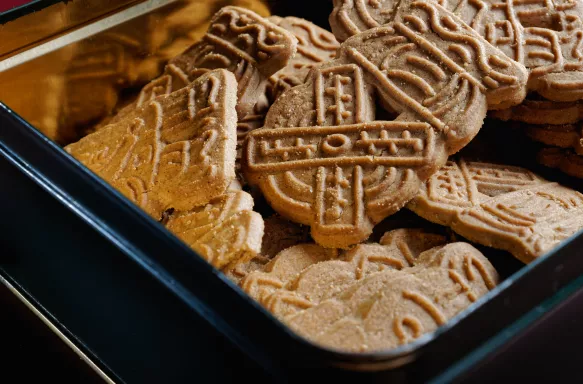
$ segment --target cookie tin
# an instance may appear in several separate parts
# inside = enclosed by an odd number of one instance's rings
[[[463,358],[484,347],[488,353],[494,350],[492,339],[504,343],[541,315],[531,311],[546,300],[579,287],[583,265],[576,256],[583,243],[583,235],[575,236],[550,253],[525,267],[505,253],[482,249],[505,278],[498,287],[436,331],[396,349],[377,353],[351,354],[320,348],[298,337],[170,233],[62,150],[61,145],[75,139],[72,128],[90,122],[90,117],[124,96],[121,88],[138,87],[154,75],[168,54],[184,48],[223,1],[140,1],[67,33],[40,44],[0,60],[0,171],[4,178],[0,188],[0,211],[4,216],[2,245],[10,251],[0,255],[1,280],[21,295],[61,334],[95,365],[95,369],[113,382],[184,382],[206,375],[234,379],[242,369],[251,369],[258,380],[295,381],[315,372],[334,378],[390,379],[396,382],[422,382],[432,378],[453,379],[477,362]],[[265,12],[306,17],[325,27],[332,1],[308,5],[309,1],[248,1],[228,1]],[[520,140],[507,133],[501,141],[494,127],[485,133],[512,164],[523,165],[530,149],[523,147],[520,156],[510,149]],[[196,32],[188,37],[180,27],[184,22],[176,11],[192,5],[200,18],[190,28]],[[113,71],[104,60],[96,63],[86,58],[116,57],[121,54],[127,63],[143,63],[149,58],[151,66],[130,66]],[[581,188],[577,181],[566,178],[560,181]],[[231,363],[229,373],[222,369],[225,360]],[[65,107],[74,112],[64,117],[61,113]],[[514,322],[513,333],[503,331]],[[193,358],[201,368],[192,369]],[[90,81],[96,77],[100,87]]]

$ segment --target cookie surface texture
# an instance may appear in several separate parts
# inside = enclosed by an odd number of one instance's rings
[[[334,296],[371,274],[389,269],[398,270],[413,266],[417,257],[424,251],[446,243],[444,236],[432,234],[416,229],[399,229],[386,233],[377,244],[361,244],[346,252],[342,252],[336,257],[332,255],[326,256],[325,248],[305,245],[291,248],[278,254],[265,271],[251,272],[241,283],[244,290],[276,316],[282,318],[316,305],[321,301]],[[282,275],[279,271],[281,265],[293,265],[292,273]],[[307,258],[305,252],[311,252]]]
[[[346,351],[360,352],[385,350],[409,343],[426,333],[435,330],[497,285],[499,279],[497,272],[490,263],[477,249],[466,243],[453,243],[431,249],[421,254],[416,260],[415,266],[396,271],[390,270],[374,273],[355,283],[342,293],[321,302],[317,305],[283,318],[284,322],[301,335],[321,346]]]
[[[65,150],[143,209],[158,221],[163,212],[171,208],[182,210],[206,203],[212,198],[223,194],[234,178],[236,123],[236,83],[234,75],[224,70],[216,70],[206,74],[187,86],[173,93],[157,97],[136,110],[127,118],[107,126],[73,144],[66,146]]]
[[[428,181],[408,207],[423,218],[440,224],[449,226],[457,233],[476,243],[508,251],[521,261],[528,263],[552,249],[583,227],[583,195],[575,190],[545,180],[522,168],[460,160],[456,162],[450,162]]]
[[[452,0],[447,2],[435,1],[448,9],[474,29],[489,42],[501,50],[510,58],[524,64],[529,71],[529,89],[535,91],[549,100],[562,101],[575,101],[583,98],[583,48],[581,44],[583,37],[583,3],[578,0],[560,0],[521,2],[501,2],[497,0],[473,1]],[[367,1],[363,0],[334,0],[334,10],[330,17],[330,23],[337,38],[342,41],[351,36],[393,21],[398,16],[397,7],[401,2],[394,0]]]
[[[311,226],[312,237],[321,245],[331,248],[344,248],[367,239],[375,224],[402,208],[417,192],[421,183],[445,164],[448,155],[456,152],[468,143],[480,129],[487,109],[521,102],[525,95],[526,71],[523,66],[510,60],[442,7],[427,2],[414,2],[401,9],[403,20],[355,36],[342,44],[336,59],[313,69],[305,84],[291,89],[279,97],[268,113],[264,128],[249,133],[243,155],[243,170],[249,183],[258,185],[272,207],[282,215],[294,221]],[[393,121],[375,121],[375,97],[398,117]]]

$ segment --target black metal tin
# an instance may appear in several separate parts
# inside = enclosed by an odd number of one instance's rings
[[[583,273],[583,264],[577,255],[583,244],[583,235],[575,236],[549,254],[522,268],[509,255],[491,254],[506,278],[499,286],[444,326],[410,344],[386,352],[354,354],[322,349],[298,337],[170,233],[65,152],[57,145],[4,105],[0,105],[0,203],[2,246],[9,250],[0,254],[0,274],[20,291],[83,351],[117,382],[184,382],[214,372],[233,379],[241,369],[257,369],[256,377],[294,382],[305,376],[306,370],[327,375],[330,380],[360,378],[397,382],[422,382],[439,374],[481,345],[493,351],[494,347],[484,343],[496,336],[505,340],[512,338],[513,333],[503,331],[542,302],[558,294]],[[202,362],[203,372],[188,371],[188,360]],[[221,366],[224,356],[233,356],[230,376]],[[238,357],[231,344],[237,347],[256,363]],[[205,344],[206,353],[195,347],[197,343]]]

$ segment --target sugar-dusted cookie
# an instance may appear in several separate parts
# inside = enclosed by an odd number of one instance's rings
[[[251,11],[243,8],[229,6],[221,8],[213,17],[207,32],[201,40],[170,61],[165,68],[165,73],[144,87],[135,103],[121,110],[115,119],[121,118],[133,108],[147,102],[158,95],[167,94],[184,86],[205,72],[218,68],[226,69],[235,74],[238,84],[237,95],[238,99],[237,110],[239,119],[254,113],[254,107],[264,92],[269,77],[287,65],[296,52],[297,40],[291,33]]]
[[[294,34],[298,41],[297,52],[287,66],[270,77],[269,82],[268,90],[271,100],[277,99],[282,93],[288,89],[298,85],[303,84],[310,70],[318,65],[333,59],[339,46],[339,44],[333,34],[304,19],[293,17],[286,17],[284,18],[273,16],[267,19]]]
[[[387,270],[369,275],[333,297],[322,301],[318,305],[283,317],[282,320],[295,331],[309,340],[325,347],[354,352],[365,352],[385,350],[409,343],[423,335],[436,329],[495,287],[498,282],[498,274],[490,263],[478,250],[466,243],[454,243],[431,249],[423,253],[416,259],[415,266],[398,270]]]
[[[166,209],[184,210],[206,203],[212,198],[224,193],[234,177],[236,124],[236,81],[234,75],[225,70],[215,70],[205,74],[189,85],[175,92],[156,97],[135,110],[126,118],[105,127],[85,137],[78,142],[67,146],[65,150],[158,220]]]
[[[522,168],[459,160],[455,162],[451,162],[430,179],[421,189],[419,195],[409,203],[408,207],[422,217],[434,222],[449,226],[457,233],[477,243],[509,251],[520,260],[527,263],[551,250],[561,242],[583,228],[583,195],[575,190],[545,180]]]
[[[583,98],[583,23],[581,19],[583,15],[583,3],[578,0],[558,0],[517,2],[493,0],[473,1],[457,0],[443,1],[434,1],[441,4],[473,28],[490,43],[498,48],[512,59],[524,64],[530,73],[529,88],[550,100],[563,101],[575,101]],[[334,10],[330,16],[330,23],[337,38],[342,41],[351,36],[401,18],[396,9],[403,3],[396,0],[334,0]],[[439,21],[445,34],[452,32],[447,22]],[[401,20],[416,23],[410,16],[405,14]],[[464,56],[463,51],[456,52]]]
[[[518,121],[535,125],[544,125],[548,124],[552,125],[573,124],[583,120],[583,101],[567,102],[559,102],[555,101],[531,99],[527,98],[519,105],[507,109],[491,111],[488,114],[489,117],[505,121]]]
[[[252,272],[241,281],[242,288],[278,317],[284,317],[312,306],[343,291],[355,282],[363,279],[370,274],[389,269],[399,270],[412,266],[420,253],[436,246],[446,244],[444,236],[432,234],[416,229],[400,229],[385,233],[378,244],[361,244],[348,251],[335,255],[326,253],[324,248],[314,245],[304,245],[292,247],[278,254],[263,271]],[[281,273],[282,266],[292,265],[285,273]]]
[[[278,98],[269,111],[264,128],[250,132],[243,159],[243,170],[249,183],[258,185],[272,207],[286,218],[311,226],[312,237],[321,245],[332,248],[345,248],[362,241],[369,236],[374,225],[400,209],[417,193],[421,183],[446,163],[448,155],[456,152],[468,143],[480,129],[487,109],[520,103],[525,95],[526,71],[522,65],[512,61],[445,9],[436,4],[418,1],[410,4],[403,3],[400,12],[407,15],[403,20],[359,34],[344,42],[338,51],[337,59],[314,68],[304,85],[290,89]],[[396,121],[375,121],[375,99],[377,95],[385,106],[397,115]]]
[[[583,158],[572,151],[559,148],[550,147],[552,148],[544,148],[539,151],[537,155],[537,162],[547,167],[559,169],[562,172],[568,175],[579,178],[583,178]]]
[[[531,124],[524,127],[527,134],[530,138],[541,143],[552,146],[563,148],[571,148],[579,155],[583,155],[583,135],[581,123],[575,124],[551,125],[537,125]]]

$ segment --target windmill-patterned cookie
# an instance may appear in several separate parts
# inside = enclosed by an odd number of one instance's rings
[[[487,259],[477,250],[467,243],[453,243],[426,251],[419,256],[415,266],[401,270],[388,270],[372,274],[354,284],[343,292],[308,309],[283,317],[282,321],[303,337],[324,347],[353,352],[368,352],[385,350],[409,343],[426,333],[433,331],[466,308],[496,286],[499,279],[496,271]]]
[[[234,178],[236,123],[236,81],[233,74],[224,70],[215,70],[206,74],[187,86],[171,94],[158,96],[133,112],[127,118],[107,126],[85,137],[78,142],[64,148],[68,152],[156,219],[157,221],[167,209],[185,210],[206,203],[212,198],[223,194]]]
[[[583,179],[583,157],[569,150],[551,147],[552,148],[544,148],[539,151],[536,158],[538,163],[550,168],[556,168],[568,175]]]
[[[583,155],[583,130],[582,123],[577,123],[575,124],[551,125],[552,124],[542,125],[537,125],[531,124],[524,127],[527,134],[530,138],[538,142],[548,145],[563,148],[572,148],[577,155]]]
[[[529,124],[540,125],[549,124],[553,125],[574,124],[583,119],[583,101],[567,102],[559,102],[544,100],[531,99],[528,97],[521,104],[507,109],[490,111],[487,117],[505,121],[517,121]]]
[[[367,238],[375,224],[402,208],[417,192],[421,183],[446,163],[448,155],[457,152],[473,138],[481,126],[487,109],[496,106],[520,103],[525,95],[526,72],[523,66],[510,60],[442,7],[426,2],[415,2],[401,10],[413,21],[397,22],[354,36],[341,45],[337,58],[314,69],[305,84],[288,90],[271,106],[264,127],[249,133],[243,157],[243,170],[249,183],[258,185],[272,207],[286,218],[311,226],[312,238],[321,245],[332,248],[346,248]],[[375,99],[377,95],[385,106],[397,114],[396,121],[375,121]]]
[[[238,117],[242,119],[249,114],[254,114],[254,107],[264,92],[269,77],[287,65],[296,52],[297,40],[291,33],[251,11],[243,8],[228,6],[222,8],[213,16],[207,32],[202,39],[184,52],[171,60],[165,68],[165,73],[144,87],[135,103],[121,110],[115,119],[121,118],[133,108],[138,107],[159,95],[170,93],[184,86],[206,72],[217,68],[226,69],[235,74],[238,84],[237,92],[238,102],[237,107]]]
[[[298,85],[303,84],[310,70],[318,65],[333,59],[339,46],[339,44],[333,34],[304,19],[293,17],[287,17],[283,18],[275,16],[267,18],[271,21],[292,33],[298,39],[297,53],[286,67],[282,69],[269,78],[268,92],[272,101],[277,99],[282,93],[288,89]]]
[[[416,229],[400,229],[385,233],[378,244],[361,244],[348,251],[341,253],[338,257],[330,258],[325,257],[324,248],[315,249],[315,256],[307,259],[313,263],[296,263],[296,259],[304,260],[306,247],[291,248],[279,254],[271,263],[276,264],[301,265],[301,268],[293,268],[294,273],[287,273],[283,277],[278,273],[278,268],[252,272],[241,281],[242,288],[276,316],[282,318],[315,305],[343,291],[357,281],[364,279],[368,275],[388,269],[400,270],[414,265],[416,259],[422,252],[439,245],[443,245],[447,242],[443,236],[432,234]]]
[[[583,16],[583,4],[578,0],[542,0],[526,1],[480,0],[476,1],[454,0],[436,0],[436,2],[453,12],[493,45],[497,47],[512,59],[524,64],[530,73],[529,88],[550,100],[563,101],[575,101],[583,98]],[[330,17],[330,23],[337,38],[342,41],[350,36],[399,19],[397,8],[402,3],[395,0],[334,0],[335,7]],[[407,15],[401,20],[406,20]]]
[[[451,227],[455,232],[476,243],[508,251],[521,261],[528,263],[541,256],[583,228],[583,195],[575,190],[545,180],[522,168],[459,160],[444,167],[423,186],[419,194],[407,207],[425,219]]]

